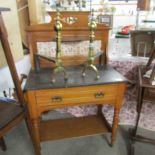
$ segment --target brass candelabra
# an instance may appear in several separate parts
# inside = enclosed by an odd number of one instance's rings
[[[84,68],[82,72],[82,76],[85,77],[86,75],[86,70],[88,69],[92,69],[96,74],[96,79],[99,79],[100,78],[98,70],[94,63],[95,59],[94,54],[94,48],[93,44],[95,37],[95,30],[97,26],[96,22],[94,18],[94,14],[92,10],[91,14],[91,18],[89,24],[88,22],[89,32],[90,30],[89,37],[89,42],[90,40],[89,49],[88,58],[87,63]]]
[[[56,42],[56,65],[53,72],[54,74],[52,78],[52,80],[53,84],[56,80],[54,76],[55,76],[55,74],[62,72],[63,72],[64,76],[64,80],[67,80],[68,79],[66,71],[62,64],[61,55],[61,33],[63,25],[62,25],[60,16],[60,12],[58,10],[57,13],[56,21],[55,25],[55,29],[57,33]]]

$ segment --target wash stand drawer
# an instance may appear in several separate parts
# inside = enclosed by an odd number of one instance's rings
[[[75,104],[79,102],[81,103],[85,103],[91,102],[89,103],[95,102],[99,102],[110,101],[115,100],[117,93],[117,85],[107,85],[109,86],[103,85],[105,86],[99,85],[101,86],[93,86],[70,88],[56,89],[52,89],[40,90],[36,91],[36,96],[37,104],[42,106],[46,105],[65,104]]]

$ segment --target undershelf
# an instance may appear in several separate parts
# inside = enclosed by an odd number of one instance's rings
[[[108,132],[108,130],[104,123],[102,116],[90,116],[86,117],[78,117],[63,119],[54,120],[42,121],[41,124],[41,131],[40,129],[41,137],[41,141],[54,140],[64,139],[69,138],[80,137],[92,135],[102,134]]]

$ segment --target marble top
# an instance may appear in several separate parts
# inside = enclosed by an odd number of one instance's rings
[[[66,71],[68,76],[68,80],[66,82],[64,79],[63,73],[56,74],[55,76],[56,82],[54,83],[52,83],[52,75],[53,77],[52,69],[48,68],[46,69],[42,69],[39,71],[31,70],[28,76],[28,77],[24,90],[32,90],[45,89],[60,88],[77,87],[82,86],[86,86],[97,85],[122,83],[127,82],[127,79],[121,74],[109,66],[102,66],[98,67],[99,73],[100,75],[100,79],[96,80],[96,73],[91,70],[87,70],[86,73],[86,77],[84,78],[83,79],[82,74],[83,66],[77,66],[73,67],[70,67],[66,68]]]

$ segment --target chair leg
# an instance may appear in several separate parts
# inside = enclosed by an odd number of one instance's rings
[[[140,87],[138,91],[138,98],[137,111],[137,116],[136,123],[135,127],[133,131],[133,137],[135,137],[137,132],[139,120],[140,119],[140,115],[142,107],[143,98],[144,94],[144,87]]]
[[[7,148],[3,137],[1,137],[0,140],[0,146],[3,151],[6,151]]]
[[[141,108],[143,100],[144,94],[144,89],[146,88],[142,87],[139,86],[138,90],[137,101],[137,113],[141,113],[138,111],[141,111]]]
[[[134,155],[134,144],[136,140],[138,125],[140,117],[140,115],[142,107],[144,92],[144,87],[139,87],[138,90],[137,106],[137,114],[136,123],[134,129],[130,129],[129,131],[130,137],[131,135],[130,140],[131,144],[130,145],[130,149],[129,152],[130,150],[129,154],[131,155]]]

